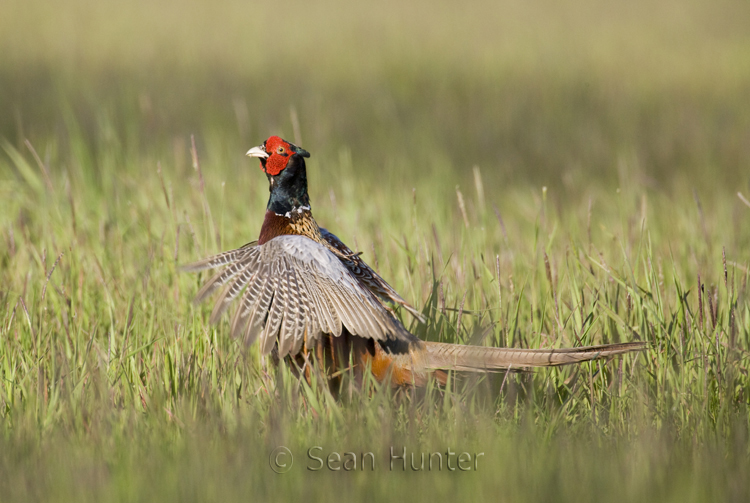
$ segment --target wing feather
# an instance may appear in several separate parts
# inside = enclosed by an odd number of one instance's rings
[[[278,336],[279,346],[278,350],[280,358],[286,357],[294,342],[294,326],[295,313],[291,312],[294,306],[289,300],[291,288],[291,271],[280,279],[279,289],[274,300],[274,309],[277,303],[281,305],[281,311]]]
[[[309,293],[309,304],[311,316],[317,323],[316,330],[307,335],[312,339],[316,339],[321,333],[329,333],[335,336],[340,336],[342,328],[339,314],[332,305],[328,297],[324,294],[320,284],[320,278],[316,277],[314,272],[308,270],[307,273],[300,274],[298,277],[301,282],[304,283]]]
[[[290,272],[290,285],[292,289],[290,292],[291,299],[287,304],[292,312],[294,327],[292,339],[293,344],[290,351],[293,354],[298,354],[305,340],[306,319],[311,325],[311,331],[317,331],[317,328],[312,326],[311,308],[309,304],[310,296],[304,284],[298,278],[296,272],[292,269]],[[295,298],[297,302],[294,302]]]
[[[276,276],[267,276],[253,308],[251,314],[243,339],[246,345],[252,345],[261,334],[263,328],[268,316],[268,310],[271,303],[278,279]],[[266,350],[265,346],[261,344],[262,354],[267,354],[272,348],[272,346]],[[249,291],[244,295],[250,295]]]
[[[251,249],[258,245],[256,240],[237,249],[228,251],[209,257],[203,259],[199,261],[181,266],[180,269],[185,272],[196,272],[208,269],[212,269],[239,262]]]
[[[413,342],[416,338],[408,332],[381,302],[372,289],[362,283],[333,252],[323,245],[304,236],[284,235],[270,240],[262,245],[251,243],[242,248],[226,252],[186,266],[184,270],[194,271],[222,267],[200,290],[196,300],[201,302],[224,285],[211,315],[211,322],[216,322],[236,298],[241,300],[230,322],[231,335],[241,337],[248,346],[259,338],[261,353],[266,354],[278,343],[280,356],[298,353],[305,341],[313,341],[323,333],[339,336],[344,329],[353,334],[377,340],[396,339]]]
[[[384,301],[402,306],[406,310],[421,322],[425,323],[426,321],[423,315],[403,299],[392,287],[355,253],[347,246],[335,235],[326,229],[320,228],[321,234],[328,244],[336,250],[343,256],[340,259],[354,277],[358,280],[375,295]]]

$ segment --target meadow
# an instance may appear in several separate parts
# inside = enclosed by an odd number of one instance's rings
[[[747,501],[750,497],[750,291],[750,4],[738,0],[644,2],[540,1],[384,2],[368,6],[334,0],[252,4],[236,0],[148,2],[5,0],[0,17],[0,497],[4,501],[420,500],[573,501]],[[204,277],[179,272],[179,265],[256,239],[268,196],[265,176],[244,152],[276,133],[312,152],[307,166],[315,218],[353,248],[429,320],[424,325],[399,312],[407,328],[429,340],[518,347],[558,347],[638,340],[650,343],[643,353],[571,367],[485,376],[456,375],[447,386],[400,392],[369,382],[362,391],[347,381],[338,400],[316,382],[309,385],[228,337],[228,320],[209,325],[210,306],[190,303]],[[470,452],[472,469],[412,470],[410,454]],[[356,453],[358,470],[307,469],[319,465],[307,453]],[[282,445],[295,457],[289,472],[276,474],[271,464]],[[391,466],[391,449],[410,457]],[[360,463],[369,451],[375,466]]]

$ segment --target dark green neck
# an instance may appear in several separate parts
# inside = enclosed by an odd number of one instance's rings
[[[285,169],[275,176],[267,175],[270,183],[270,197],[267,205],[267,209],[279,215],[284,215],[302,207],[310,207],[310,203],[307,188],[306,168],[304,158],[299,155],[292,155]]]

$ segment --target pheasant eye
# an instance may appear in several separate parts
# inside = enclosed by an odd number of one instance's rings
[[[279,146],[277,149],[277,153],[280,154],[284,154],[285,152],[285,148],[283,146]]]

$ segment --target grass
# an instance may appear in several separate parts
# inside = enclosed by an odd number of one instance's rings
[[[0,493],[6,501],[184,501],[264,499],[499,499],[504,501],[747,500],[750,313],[747,284],[750,273],[750,208],[736,193],[750,196],[750,130],[747,4],[698,1],[620,6],[578,1],[563,9],[545,2],[388,5],[358,8],[329,1],[318,9],[302,4],[130,2],[126,5],[75,0],[54,13],[42,2],[9,2],[0,22],[0,137]],[[256,238],[268,193],[264,175],[241,154],[270,134],[281,134],[309,150],[310,191],[316,218],[364,256],[403,296],[429,314],[426,326],[404,319],[421,338],[508,346],[545,347],[638,340],[650,341],[650,351],[616,360],[520,375],[457,378],[447,388],[401,393],[371,385],[364,394],[347,385],[340,401],[274,367],[229,338],[227,323],[208,325],[209,307],[190,304],[202,278],[178,273],[178,265]],[[476,472],[389,470],[390,447],[415,452],[482,452]],[[307,450],[315,445],[323,452],[374,452],[376,471],[310,471]],[[296,456],[291,472],[276,475],[269,466],[269,453],[283,444]],[[289,21],[281,37],[273,20],[280,14]]]

